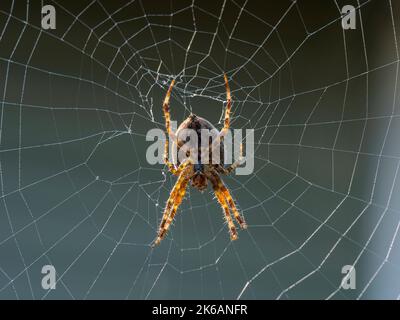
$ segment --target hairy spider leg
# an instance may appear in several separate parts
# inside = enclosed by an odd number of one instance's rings
[[[229,85],[228,80],[226,74],[224,74],[224,77],[226,92],[227,106],[226,106],[224,122],[224,127],[222,131],[226,131],[229,129],[230,125],[230,120],[231,102],[231,94]]]
[[[189,162],[182,163],[183,167],[182,166],[182,171],[173,188],[167,201],[166,207],[165,207],[161,223],[159,228],[158,235],[153,245],[154,246],[160,243],[165,236],[167,232],[172,221],[173,217],[171,218],[172,211],[174,215],[183,198],[186,191],[186,188],[190,178],[189,177],[188,172],[191,171],[191,162],[187,161]]]
[[[166,130],[169,135],[173,132],[170,131],[172,131],[170,125],[170,118],[169,107],[170,97],[172,90],[173,87],[175,83],[175,80],[173,79],[166,94],[163,104],[163,111],[164,113]]]
[[[228,81],[226,74],[224,74],[224,79],[225,83],[226,93],[227,104],[225,110],[224,122],[224,126],[212,144],[212,150],[219,146],[223,137],[228,131],[230,127],[230,115],[232,103],[231,98],[231,93]]]
[[[238,238],[237,233],[237,231],[232,219],[229,209],[228,204],[222,191],[218,182],[215,178],[215,176],[212,176],[210,180],[216,197],[224,212],[224,216],[228,224],[230,235],[231,240],[235,240]]]
[[[180,170],[176,168],[175,164],[169,161],[169,138],[175,139],[175,133],[171,131],[170,120],[170,112],[169,107],[170,97],[172,90],[173,87],[175,83],[175,79],[174,81],[173,79],[168,90],[165,97],[163,104],[163,110],[165,119],[165,123],[166,131],[167,135],[165,143],[164,156],[164,161],[166,165],[167,165],[170,172],[176,175],[178,175]]]
[[[212,174],[218,185],[218,189],[222,192],[232,211],[235,218],[239,224],[242,229],[246,229],[247,225],[244,219],[240,214],[238,211],[233,199],[229,191],[224,184],[218,174],[214,171]]]
[[[173,221],[179,206],[181,204],[186,192],[188,183],[190,179],[188,176],[187,178],[183,180],[179,189],[175,197],[174,204],[165,224],[164,229],[164,235],[166,234],[169,229],[169,228]]]

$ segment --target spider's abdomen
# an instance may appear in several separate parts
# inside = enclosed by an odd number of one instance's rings
[[[202,144],[202,134],[201,135],[202,130],[208,130],[211,136],[209,138],[209,163],[215,164],[211,159],[215,159],[212,154],[211,146],[212,140],[212,136],[218,135],[219,131],[207,120],[201,117],[191,114],[186,120],[181,123],[176,132],[178,146],[177,147],[178,154],[180,149],[185,143],[189,141],[190,137],[184,132],[186,128],[192,130],[197,137],[197,146],[192,146],[196,148],[197,148],[198,163],[201,167],[199,166],[197,171],[203,171],[201,157],[202,152],[201,148]],[[220,148],[219,164],[223,165],[224,161],[223,144],[221,144]],[[178,158],[178,165],[180,162]],[[205,142],[204,145],[208,145]]]

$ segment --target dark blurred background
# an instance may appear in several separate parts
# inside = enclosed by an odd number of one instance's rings
[[[5,299],[107,299],[236,299],[314,299],[397,298],[400,293],[399,262],[400,180],[398,172],[400,156],[399,79],[400,2],[385,0],[357,1],[260,1],[250,0],[204,1],[105,1],[22,1],[2,0],[0,4],[0,198],[0,298]],[[250,228],[239,232],[239,240],[231,244],[222,212],[210,190],[202,194],[190,188],[168,235],[159,247],[151,249],[167,198],[175,180],[163,165],[150,165],[146,160],[146,132],[154,127],[163,129],[162,102],[171,79],[177,79],[171,103],[172,119],[182,122],[192,111],[220,127],[225,97],[223,72],[228,74],[234,100],[232,128],[255,129],[255,171],[250,175],[224,178]],[[43,291],[41,268],[48,263],[55,266],[57,273],[56,290]],[[342,30],[340,9],[349,3],[356,8],[356,30]],[[56,8],[56,30],[41,29],[41,9],[47,3]],[[356,271],[356,289],[341,289],[342,268],[352,264]]]

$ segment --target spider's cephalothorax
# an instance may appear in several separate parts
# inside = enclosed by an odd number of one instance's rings
[[[192,129],[197,137],[197,144],[196,149],[197,159],[190,158],[190,153],[196,150],[191,149],[184,150],[188,157],[181,162],[176,160],[177,166],[169,161],[169,140],[166,138],[164,157],[164,161],[171,172],[178,177],[177,181],[174,186],[167,201],[162,220],[159,229],[157,238],[153,244],[159,244],[165,236],[184,197],[188,183],[191,181],[191,185],[201,191],[206,189],[209,181],[211,184],[217,199],[223,209],[225,218],[227,222],[230,234],[231,240],[237,240],[237,232],[231,214],[232,212],[236,220],[242,228],[248,227],[240,214],[230,193],[219,176],[221,174],[230,174],[242,161],[242,156],[227,168],[224,164],[223,146],[220,142],[229,129],[230,123],[231,97],[229,85],[226,75],[224,75],[225,84],[227,95],[227,104],[225,112],[224,125],[223,129],[219,132],[208,120],[192,114],[179,126],[176,132],[172,132],[170,125],[169,100],[175,81],[173,80],[168,90],[163,104],[163,108],[165,119],[166,130],[169,137],[176,141],[178,152],[188,139],[188,136],[183,135],[184,129]],[[201,158],[203,150],[201,139],[201,129],[206,129],[214,132],[216,136],[215,140],[211,139],[207,142],[210,162],[202,163]],[[218,150],[220,161],[216,163],[212,161],[214,155]]]

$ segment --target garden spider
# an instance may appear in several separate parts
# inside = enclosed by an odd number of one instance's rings
[[[226,168],[223,162],[223,155],[219,164],[201,164],[203,163],[195,164],[189,158],[176,165],[169,161],[169,139],[167,138],[165,143],[164,160],[170,172],[178,177],[167,201],[159,228],[158,235],[154,242],[153,246],[159,244],[166,234],[185,195],[187,184],[191,181],[192,186],[196,188],[200,191],[204,191],[207,187],[208,180],[210,181],[217,199],[223,210],[226,221],[228,225],[231,240],[237,240],[237,231],[230,213],[230,209],[241,228],[245,229],[247,226],[243,218],[240,214],[229,191],[220,178],[219,174],[229,174],[243,161],[242,152],[242,144],[240,148],[240,157],[234,163]],[[219,132],[208,120],[192,114],[177,128],[176,132],[172,132],[170,125],[170,118],[169,105],[171,92],[175,82],[173,79],[164,99],[163,108],[167,135],[173,139],[177,144],[178,153],[180,148],[185,142],[180,137],[180,132],[184,129],[190,129],[195,130],[199,138],[201,129],[215,130],[217,137],[210,145],[210,156],[214,149],[214,144],[217,140],[221,154],[223,151],[223,145],[219,143],[229,130],[230,125],[231,95],[227,77],[224,74],[227,102],[223,129]]]

